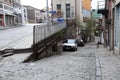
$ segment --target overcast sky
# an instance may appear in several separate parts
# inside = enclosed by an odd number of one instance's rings
[[[42,9],[46,7],[46,0],[21,0],[21,3],[24,5],[29,5],[39,9]],[[49,1],[49,7],[51,3],[50,4],[51,0],[47,0]]]
[[[30,5],[36,8],[41,9],[46,7],[46,0],[21,0],[21,3],[24,5]],[[93,9],[97,8],[97,1],[99,0],[92,0],[92,7]],[[50,4],[51,0],[47,0],[49,1],[49,7],[51,3]]]
[[[97,4],[98,0],[92,0],[92,5],[91,3],[92,9],[96,9],[97,8]]]

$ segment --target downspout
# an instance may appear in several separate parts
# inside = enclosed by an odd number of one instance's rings
[[[77,0],[75,0],[75,19],[77,22]]]
[[[51,0],[51,6],[53,12],[53,0]],[[52,25],[53,23],[53,13],[52,15]]]
[[[77,0],[75,0],[75,27],[76,27],[76,30],[78,25],[77,25]],[[76,34],[75,35],[76,36]],[[77,30],[76,31],[77,31]]]
[[[4,27],[6,27],[6,23],[5,12],[5,5],[3,3],[3,15],[4,23]]]

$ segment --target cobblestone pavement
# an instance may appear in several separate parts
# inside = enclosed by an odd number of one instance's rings
[[[99,47],[101,48],[96,49],[96,58],[100,59],[99,60],[100,67],[101,69],[100,68],[101,72],[100,70],[101,76],[101,80],[120,80],[120,57],[115,55],[112,55],[114,54],[110,52],[102,46]]]
[[[94,52],[95,54],[94,47],[94,46],[87,45],[84,47],[79,47],[78,51],[72,52],[64,52],[60,54],[50,57],[40,60],[36,62],[26,63],[21,63],[24,58],[25,54],[24,56],[20,56],[23,54],[18,54],[5,58],[0,64],[0,80],[95,80],[95,57]],[[19,58],[20,57],[22,58]]]
[[[36,62],[24,63],[20,63],[29,55],[27,54],[18,54],[11,56],[8,57],[2,60],[2,61],[0,64],[0,80],[120,80],[120,59],[119,57],[114,55],[102,46],[101,46],[98,48],[96,48],[96,45],[89,43],[91,44],[87,44],[83,47],[79,47],[78,50],[78,51],[73,52],[69,52],[67,51],[57,55],[54,55],[54,56],[42,59]]]

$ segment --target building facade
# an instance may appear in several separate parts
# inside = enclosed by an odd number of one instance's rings
[[[105,9],[103,10],[101,10],[102,11],[102,15],[103,13],[105,17],[105,27],[106,25],[105,31],[107,34],[106,33],[107,37],[106,35],[107,42],[107,46],[109,46],[109,49],[113,51],[114,53],[115,54],[120,55],[120,34],[119,36],[120,32],[120,0],[106,0],[105,3]],[[100,12],[100,9],[99,11]]]
[[[82,9],[83,17],[86,18],[91,18],[91,1],[93,0],[82,0]]]
[[[115,13],[114,16],[114,52],[115,54],[119,54],[120,56],[120,34],[119,36],[120,30],[120,1],[119,0],[115,0],[115,5],[114,10],[115,8],[114,13]]]
[[[64,19],[71,18],[73,19],[78,18],[81,22],[83,18],[82,15],[82,4],[81,0],[51,0],[52,6],[52,10],[55,11],[60,11],[63,13],[63,17]]]
[[[22,23],[23,25],[27,23],[28,23],[27,10],[26,6],[23,6],[23,4],[21,10],[22,8]]]
[[[25,20],[25,23],[27,19],[27,22],[32,23],[39,23],[41,20],[41,14],[40,10],[30,6],[25,6],[24,5],[23,10],[22,12],[24,13],[22,13]],[[26,15],[26,13],[27,13],[27,14]]]
[[[15,17],[14,13],[13,2],[15,1],[11,0],[0,0],[0,26],[4,27],[9,26],[7,27],[14,26],[14,17]]]
[[[13,4],[14,10],[14,14],[16,15],[15,18],[15,25],[21,25],[22,23],[22,8],[21,1],[19,0],[14,0]]]
[[[93,0],[82,0],[82,7],[88,10],[91,10],[91,1]]]

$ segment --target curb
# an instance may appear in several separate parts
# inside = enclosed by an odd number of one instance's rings
[[[14,28],[20,27],[25,25],[17,25],[19,26],[14,26],[6,27],[0,26],[0,30],[4,30]]]
[[[99,57],[96,57],[96,80],[102,80],[102,75],[100,62]]]

